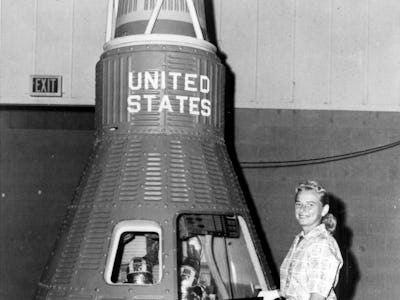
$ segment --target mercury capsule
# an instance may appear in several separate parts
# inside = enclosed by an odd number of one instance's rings
[[[67,213],[48,264],[39,283],[35,300],[181,300],[192,299],[215,300],[255,298],[259,291],[273,287],[269,268],[225,144],[224,133],[224,95],[225,69],[216,53],[216,47],[207,40],[207,36],[204,0],[110,0],[104,49],[96,68],[96,138],[91,156]]]

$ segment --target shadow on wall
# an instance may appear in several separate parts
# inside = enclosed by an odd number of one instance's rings
[[[228,64],[226,62],[226,55],[222,52],[218,51],[218,55],[220,58],[222,63],[225,67],[225,88],[224,111],[225,126],[224,135],[227,148],[235,173],[238,177],[239,185],[242,191],[250,212],[255,228],[257,235],[260,240],[263,251],[265,255],[267,266],[267,279],[272,289],[278,288],[279,278],[278,269],[273,258],[272,252],[266,237],[266,233],[263,229],[262,224],[255,205],[246,180],[239,162],[235,149],[235,141],[234,137],[235,129],[234,101],[235,81],[235,76]]]
[[[273,258],[272,253],[267,241],[265,232],[264,231],[251,195],[244,175],[235,151],[235,142],[234,138],[235,128],[234,102],[235,88],[235,75],[227,62],[227,55],[218,47],[218,40],[214,16],[214,4],[212,0],[205,0],[206,20],[209,41],[217,47],[217,54],[225,68],[224,106],[224,131],[225,143],[235,172],[238,178],[239,184],[244,195],[244,197],[249,208],[255,228],[268,264],[267,279],[272,288],[276,288],[276,283],[279,283],[279,275]]]
[[[343,265],[341,270],[338,284],[335,290],[336,290],[337,298],[343,300],[349,300],[354,299],[358,282],[359,282],[361,275],[355,255],[351,251],[353,232],[346,224],[346,206],[343,200],[332,194],[330,194],[330,210],[337,219],[337,227],[334,235],[339,245],[343,258]]]

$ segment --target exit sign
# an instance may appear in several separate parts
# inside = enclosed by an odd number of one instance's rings
[[[47,97],[62,97],[62,76],[48,75],[31,75],[31,91],[30,95],[36,97],[40,96]]]

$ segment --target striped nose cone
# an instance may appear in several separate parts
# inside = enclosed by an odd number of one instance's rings
[[[118,0],[118,6],[115,33],[115,37],[120,37],[124,36],[141,34],[145,33],[146,27],[157,4],[157,0]],[[188,5],[186,0],[165,0],[162,4],[157,20],[152,31],[155,34],[172,34],[196,37],[192,22]],[[193,2],[204,38],[207,39],[206,25],[204,4],[204,0],[194,0]]]

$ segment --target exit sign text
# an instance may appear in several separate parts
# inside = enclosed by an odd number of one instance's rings
[[[54,97],[61,97],[62,93],[62,76],[36,75],[32,75],[31,78],[31,96],[35,96]]]

